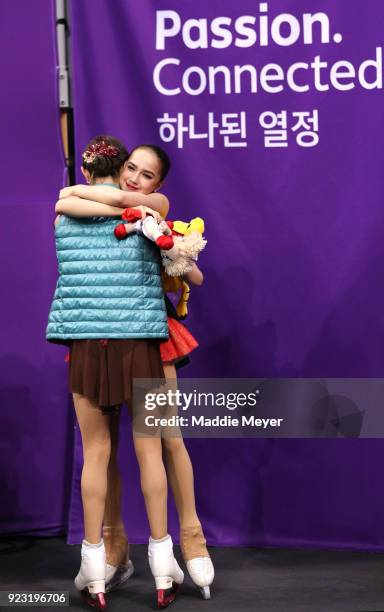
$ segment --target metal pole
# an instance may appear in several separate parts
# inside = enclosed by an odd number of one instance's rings
[[[70,48],[68,43],[70,35],[67,0],[56,0],[56,27],[57,49],[58,64],[57,68],[61,129],[63,145],[70,184],[74,184],[75,180],[74,165],[74,134],[73,111],[71,96],[71,75]]]
[[[56,0],[56,27],[57,43],[58,65],[59,102],[61,108],[67,108],[71,106],[70,99],[69,65],[68,58],[68,51],[67,38],[69,34],[69,27],[67,17],[67,11],[66,0]]]

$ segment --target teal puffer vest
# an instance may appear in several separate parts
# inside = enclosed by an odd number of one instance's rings
[[[56,228],[56,244],[59,269],[59,276],[49,316],[46,338],[51,341],[64,342],[74,339],[107,338],[149,338],[166,339],[168,335],[164,297],[160,273],[160,261],[158,247],[142,236],[133,233],[126,240],[118,241],[112,232],[120,220],[103,218],[83,219],[75,219],[62,216]]]

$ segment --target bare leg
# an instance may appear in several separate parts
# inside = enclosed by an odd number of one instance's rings
[[[107,494],[105,506],[103,534],[106,552],[107,563],[116,567],[124,565],[129,557],[129,546],[121,511],[121,480],[118,463],[119,428],[120,422],[120,413],[118,412],[109,416],[109,425],[111,440],[111,454],[108,467]]]
[[[152,538],[157,540],[163,538],[167,535],[167,479],[162,457],[162,447],[160,438],[153,437],[141,437],[134,434],[133,437],[136,455],[139,463],[141,480],[141,486],[144,497]]]
[[[163,438],[163,445],[166,462],[168,478],[172,489],[179,518],[180,528],[201,525],[196,510],[194,490],[194,480],[192,464],[180,431],[180,437],[175,437]],[[176,380],[177,376],[175,366],[171,364],[164,364],[164,373],[167,380]]]
[[[74,393],[73,398],[76,414],[80,429],[82,438],[84,461],[81,482],[81,487],[84,515],[84,523],[85,539],[91,544],[96,544],[100,542],[103,517],[104,513],[107,488],[107,471],[110,454],[110,435],[108,421],[108,417],[104,416],[101,411],[84,396]]]

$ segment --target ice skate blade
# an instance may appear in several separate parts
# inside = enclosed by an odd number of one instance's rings
[[[157,601],[158,609],[164,609],[174,601],[176,597],[180,585],[173,581],[172,587],[169,589],[157,589]]]
[[[211,599],[210,587],[208,586],[204,586],[206,587],[199,587],[199,589],[204,600],[208,600]]]
[[[108,593],[111,591],[116,589],[121,586],[127,582],[134,572],[134,566],[130,560],[127,568],[120,566],[118,567],[115,573],[109,581],[105,585],[105,592]]]
[[[107,607],[105,598],[104,593],[90,594],[87,588],[81,591],[81,594],[86,603],[92,607],[98,610],[105,610]]]

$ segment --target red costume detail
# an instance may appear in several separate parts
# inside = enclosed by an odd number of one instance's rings
[[[162,362],[171,362],[186,356],[187,355],[198,346],[198,342],[186,328],[186,327],[175,319],[170,317],[168,318],[169,338],[167,341],[160,343],[160,349]]]

